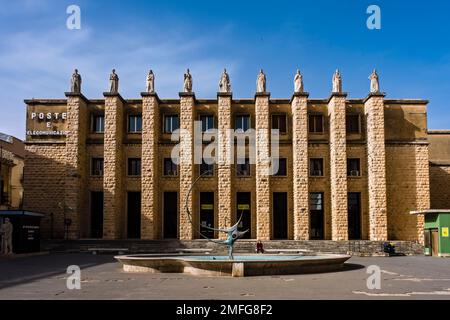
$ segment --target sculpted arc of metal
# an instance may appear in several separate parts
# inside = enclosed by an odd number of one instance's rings
[[[222,245],[228,246],[229,252],[229,256],[230,260],[233,260],[233,247],[235,242],[239,239],[243,237],[249,230],[243,231],[244,232],[238,231],[238,227],[241,221],[243,216],[243,212],[242,212],[239,219],[236,224],[228,228],[212,228],[202,224],[199,225],[202,227],[214,231],[222,232],[227,234],[227,240],[223,241],[211,239],[203,234],[202,234],[200,230],[196,230],[202,238],[206,239],[211,242]],[[199,179],[208,174],[212,172],[209,170],[200,175],[196,179],[192,184],[186,196],[185,204],[185,208],[188,215],[189,220],[192,226],[194,226],[191,213],[189,209],[188,201],[194,186]]]

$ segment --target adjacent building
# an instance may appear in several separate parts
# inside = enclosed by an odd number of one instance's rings
[[[25,146],[23,141],[9,135],[0,132],[0,210],[5,210],[18,209],[22,208],[23,190],[23,173],[25,157]]]

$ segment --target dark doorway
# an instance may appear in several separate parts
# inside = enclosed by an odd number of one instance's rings
[[[214,192],[200,192],[200,224],[207,226],[214,229]],[[200,226],[200,232],[205,236],[209,238],[214,238],[214,231]]]
[[[141,192],[128,192],[127,204],[128,208],[127,223],[127,237],[130,239],[140,239],[141,219]]]
[[[103,192],[91,192],[91,238],[103,238],[103,206],[104,206],[103,202],[104,196]]]
[[[237,192],[237,211],[236,222],[240,218],[242,213],[242,219],[238,229],[241,231],[250,230],[242,237],[245,239],[251,239],[251,192]]]
[[[439,254],[439,234],[438,229],[431,229],[431,252],[432,256],[438,256]]]
[[[178,225],[178,216],[177,209],[178,207],[177,192],[164,192],[163,207],[164,205],[164,238],[169,239],[176,239],[178,232],[177,233]]]
[[[277,240],[288,239],[288,226],[287,193],[285,192],[274,192],[273,195],[273,238]]]
[[[349,240],[356,240],[361,239],[361,218],[360,193],[350,192],[352,193],[348,193],[348,234]]]
[[[323,193],[310,193],[310,239],[313,240],[324,240],[324,197]]]

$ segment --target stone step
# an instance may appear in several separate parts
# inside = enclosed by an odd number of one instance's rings
[[[45,240],[41,241],[41,250],[53,252],[85,252],[97,248],[127,248],[130,253],[164,253],[175,252],[180,249],[211,249],[211,254],[227,254],[228,250],[226,246],[210,242],[206,240],[191,240],[187,241],[181,240],[88,240],[75,240],[71,241],[57,240]],[[273,240],[269,241],[263,241],[264,249],[283,249],[287,250],[292,249],[328,253],[347,253],[359,255],[383,255],[383,242],[363,240],[340,241],[322,240],[299,241],[289,240]],[[407,255],[418,254],[423,254],[423,246],[415,242],[407,241],[389,241],[395,246],[396,252]],[[235,243],[234,253],[254,253],[256,246],[256,240],[241,240]]]

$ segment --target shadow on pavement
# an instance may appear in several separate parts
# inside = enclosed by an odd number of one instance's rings
[[[3,289],[14,286],[29,283],[38,280],[59,275],[64,276],[70,276],[66,273],[68,266],[73,265],[79,266],[81,270],[105,264],[116,262],[113,255],[103,255],[81,254],[77,253],[71,254],[56,254],[46,255],[0,260],[0,289]]]

